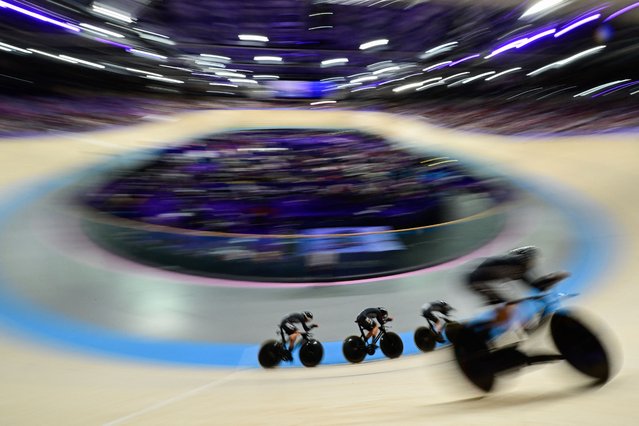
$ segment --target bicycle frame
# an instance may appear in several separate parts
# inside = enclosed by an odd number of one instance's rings
[[[379,327],[379,331],[376,336],[372,336],[371,345],[375,345],[383,336],[384,333],[385,335],[386,330],[384,325],[380,325]],[[365,330],[358,322],[358,326],[361,334],[362,341],[367,342]]]
[[[298,348],[300,345],[309,340],[312,336],[310,332],[298,331],[300,334],[301,339],[297,339],[295,344],[294,349]],[[284,348],[288,348],[288,346],[289,340],[288,335],[286,335],[282,327],[279,327],[279,333],[281,337],[281,341]]]

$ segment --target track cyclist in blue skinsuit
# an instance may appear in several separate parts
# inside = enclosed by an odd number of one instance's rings
[[[511,250],[504,255],[487,258],[468,275],[467,282],[468,287],[483,298],[487,305],[501,305],[496,310],[495,325],[507,324],[511,321],[512,313],[516,306],[508,303],[506,299],[496,290],[496,285],[511,281],[521,281],[531,288],[535,288],[540,292],[545,292],[562,279],[567,277],[570,273],[560,272],[538,277],[532,272],[538,261],[539,249],[533,246],[525,246]]]

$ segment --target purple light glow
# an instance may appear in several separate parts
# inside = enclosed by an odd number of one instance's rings
[[[519,48],[524,46],[543,37],[550,35],[555,33],[556,27],[551,29],[545,30],[532,35],[532,36],[520,38],[509,42],[501,46],[494,50],[488,55],[484,58],[486,59],[490,58],[511,49],[515,48]]]
[[[597,13],[599,14],[592,15],[582,19],[567,26],[563,28],[554,35],[555,38],[559,37],[564,34],[572,30],[589,22],[596,20],[600,18],[601,14]]]
[[[632,82],[628,82],[611,88],[602,92],[596,94],[591,97],[595,98],[599,96],[604,95],[608,93],[622,89],[629,86],[635,85],[639,83],[639,81],[636,81]]]
[[[555,34],[557,28],[553,28],[548,30],[544,31],[526,39],[524,42],[517,46],[517,48],[519,48],[539,39],[552,34]]]
[[[635,3],[625,7],[606,18],[603,22],[606,22],[615,18],[620,15],[629,11],[637,7],[639,7],[639,2]]]
[[[449,64],[448,67],[451,67],[460,63],[471,59],[476,58],[480,56],[479,54],[474,54],[460,59]]]
[[[128,50],[133,48],[130,46],[119,43],[112,41],[100,38],[95,38],[95,40],[100,42],[108,44]]]
[[[80,28],[70,24],[50,18],[46,16],[40,14],[23,8],[13,4],[7,2],[3,0],[0,0],[0,7],[10,9],[36,19],[76,32],[80,32]]]

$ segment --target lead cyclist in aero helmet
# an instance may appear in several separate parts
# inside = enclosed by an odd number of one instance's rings
[[[524,246],[511,250],[504,255],[487,258],[470,273],[467,278],[467,284],[472,291],[480,295],[488,305],[502,304],[507,301],[496,289],[496,284],[512,281],[520,281],[529,287],[542,292],[547,290],[558,281],[556,278],[569,276],[568,272],[560,272],[542,277],[537,277],[533,272],[539,257],[539,249],[534,246]],[[511,312],[514,306],[506,304],[497,310],[496,323],[503,323],[509,321],[511,317]]]

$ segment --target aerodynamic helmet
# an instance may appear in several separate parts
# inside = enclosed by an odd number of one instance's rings
[[[308,321],[312,320],[313,318],[313,314],[309,311],[305,311],[301,314],[303,315],[305,320]]]
[[[433,306],[438,306],[443,314],[447,315],[449,312],[454,310],[455,309],[446,302],[442,300],[438,300],[438,301],[432,303]]]
[[[528,262],[534,261],[538,257],[539,251],[537,247],[533,246],[523,246],[510,251],[509,254],[519,257]]]
[[[388,312],[386,308],[382,307],[378,307],[377,309],[381,312],[382,316],[384,317],[388,316]]]

